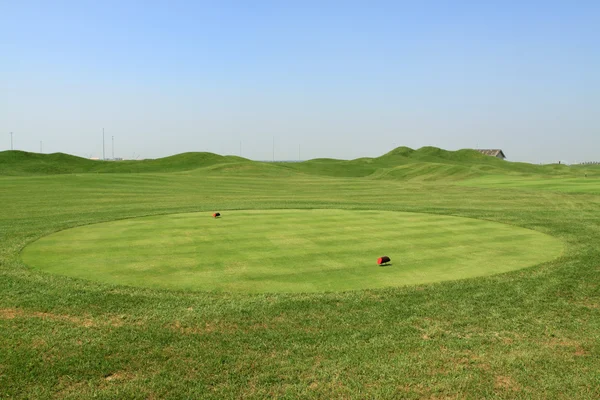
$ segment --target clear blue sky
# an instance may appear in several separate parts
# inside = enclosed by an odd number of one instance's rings
[[[271,1],[54,1],[0,0],[0,150],[9,149],[12,130],[15,149],[37,151],[62,152],[83,156],[102,156],[102,127],[106,132],[106,157],[111,156],[111,136],[115,136],[115,157],[157,158],[187,151],[210,151],[221,154],[239,154],[252,159],[271,159],[274,136],[277,159],[297,159],[300,146],[300,158],[331,157],[349,159],[364,156],[378,156],[398,146],[420,147],[430,145],[453,150],[463,148],[502,148],[511,160],[536,162],[600,160],[600,1]]]

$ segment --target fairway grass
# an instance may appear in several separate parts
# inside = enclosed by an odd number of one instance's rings
[[[209,213],[178,214],[129,219],[69,229],[44,237],[24,249],[22,256],[26,264],[47,272],[115,284],[168,289],[245,292],[305,292],[338,291],[419,284],[502,273],[548,261],[559,256],[563,244],[556,238],[519,227],[474,219],[414,213],[359,210],[318,210],[250,210],[224,212],[223,218],[213,219]],[[376,259],[383,255],[391,256],[392,266],[376,266]]]
[[[242,168],[232,160],[208,159],[212,166],[194,170],[197,162],[167,168],[158,174],[159,163],[131,164],[136,170],[148,167],[147,173],[129,173],[130,164],[96,162],[94,168],[115,173],[83,173],[40,176],[0,176],[0,399],[455,399],[600,399],[600,192],[592,174],[572,182],[553,177],[572,170],[562,165],[558,169],[493,161],[485,165],[476,160],[450,160],[475,172],[490,165],[507,171],[505,178],[481,179],[476,186],[464,186],[462,180],[439,179],[440,172],[404,170],[411,178],[367,176],[370,165],[382,161],[391,169],[404,161],[395,161],[397,151],[382,160],[331,163],[315,162],[280,165],[256,163]],[[438,224],[447,223],[448,233],[438,232],[437,243],[444,247],[462,236],[453,228],[465,222],[465,233],[487,222],[499,229],[519,228],[559,240],[563,248],[560,257],[505,273],[432,283],[370,289],[305,293],[253,293],[136,287],[121,281],[109,283],[51,273],[26,265],[20,256],[34,245],[61,233],[76,233],[80,229],[133,225],[163,219],[170,224],[196,224],[220,229],[256,215],[262,223],[277,224],[265,214],[290,211],[290,221],[306,213],[336,214],[338,209],[348,220],[371,211],[375,215],[366,225],[388,230],[374,220],[391,212],[399,218],[439,218]],[[356,240],[342,246],[365,255],[366,265],[357,269],[381,274],[408,268],[409,251],[399,245],[402,255],[387,247],[372,256]],[[486,241],[487,229],[472,239],[490,247],[490,262],[497,254],[510,255],[510,246]],[[16,167],[6,164],[0,167],[12,175],[31,174],[32,164]],[[385,254],[393,258],[391,267],[376,267],[375,259]],[[414,220],[415,229],[430,234],[426,221]],[[71,171],[79,169],[53,164],[47,170]],[[162,250],[154,237],[144,251]],[[427,154],[412,152],[422,158],[448,154],[428,150]],[[518,181],[516,167],[532,177]],[[224,213],[219,221],[209,217],[214,210]],[[307,218],[306,229],[322,219]],[[338,232],[343,227],[326,224],[325,228]],[[534,254],[539,246],[532,243],[527,254]],[[201,233],[194,225],[181,230]],[[554,187],[539,187],[538,180]],[[227,263],[229,254],[218,254]],[[159,229],[149,224],[148,233]]]
[[[460,185],[485,188],[494,188],[515,189],[541,191],[553,191],[569,193],[583,193],[600,195],[600,178],[595,176],[587,178],[583,177],[573,178],[529,176],[531,177],[499,176],[488,176],[466,180],[459,183]]]

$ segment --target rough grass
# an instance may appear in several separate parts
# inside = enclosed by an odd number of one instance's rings
[[[494,274],[526,267],[550,260],[560,255],[563,247],[560,241],[550,236],[513,226],[478,220],[416,213],[405,213],[365,210],[270,210],[228,211],[216,220],[208,213],[176,214],[130,219],[69,229],[40,239],[24,249],[21,256],[26,264],[53,273],[110,283],[144,287],[193,290],[247,292],[307,292],[338,291],[420,284]],[[384,267],[376,267],[376,259],[383,255],[391,256],[393,263]]]
[[[596,399],[600,397],[598,366],[600,355],[600,199],[592,189],[570,194],[559,186],[551,190],[459,186],[438,182],[325,177],[315,173],[257,176],[225,168],[209,172],[195,171],[164,174],[87,174],[0,178],[0,398],[8,398],[292,398],[397,398],[420,399],[461,398]],[[320,294],[244,294],[174,292],[99,283],[47,274],[27,268],[19,259],[19,252],[29,243],[50,233],[76,226],[139,216],[218,210],[261,209],[315,209],[362,209],[419,212],[468,217],[511,224],[551,235],[565,243],[565,252],[559,259],[537,266],[500,275],[426,285]],[[597,188],[598,184],[590,179],[585,184]]]

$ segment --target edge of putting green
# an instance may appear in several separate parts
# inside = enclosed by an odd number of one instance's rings
[[[95,282],[125,286],[184,291],[232,292],[243,293],[277,293],[286,292],[307,293],[375,289],[435,283],[453,280],[469,279],[500,274],[533,267],[553,260],[559,257],[564,253],[565,245],[560,239],[542,232],[516,225],[477,218],[428,213],[365,209],[284,209],[245,209],[223,210],[227,213],[261,214],[266,213],[317,213],[322,212],[387,214],[392,213],[405,216],[422,216],[433,219],[445,219],[467,221],[473,221],[477,223],[497,225],[506,228],[519,231],[526,231],[536,236],[552,241],[553,247],[552,254],[521,266],[499,271],[483,272],[472,275],[453,277],[429,279],[425,276],[420,279],[408,281],[404,283],[395,282],[390,284],[360,285],[356,287],[342,287],[318,288],[300,284],[296,285],[300,290],[295,290],[293,285],[288,285],[283,288],[279,287],[270,288],[268,284],[263,288],[252,287],[244,289],[244,285],[232,285],[229,289],[221,287],[196,287],[188,285],[170,285],[160,281],[149,281],[144,283],[109,279],[100,279],[75,273],[61,273],[26,261],[26,253],[32,246],[46,238],[68,231],[129,221],[135,221],[151,219],[158,220],[165,217],[202,216],[208,218],[210,212],[204,211],[177,213],[156,214],[98,222],[71,227],[56,231],[35,240],[26,245],[19,253],[20,260],[32,269],[45,273],[63,276]],[[392,264],[395,259],[392,255]],[[401,269],[399,273],[406,272]],[[369,273],[373,271],[365,270]]]

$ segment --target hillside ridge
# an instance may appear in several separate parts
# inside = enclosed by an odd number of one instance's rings
[[[480,177],[485,175],[556,176],[579,176],[587,174],[598,175],[600,170],[592,167],[586,168],[582,166],[572,167],[556,164],[540,165],[518,162],[511,162],[485,155],[475,150],[467,149],[452,151],[430,146],[413,149],[402,146],[394,149],[378,157],[366,157],[349,160],[322,158],[293,163],[253,161],[239,156],[225,156],[207,152],[187,152],[156,159],[114,161],[92,160],[63,153],[44,154],[10,150],[0,152],[0,176],[23,176],[80,173],[150,173],[196,171],[200,173],[225,174],[267,174],[271,175],[297,173],[335,177],[350,177],[374,179],[411,180],[431,181],[440,180],[461,180]]]
[[[63,153],[44,154],[10,150],[0,152],[0,175],[46,175],[76,173],[133,173],[166,172],[186,171],[222,163],[243,162],[252,162],[239,156],[223,156],[207,152],[188,152],[157,159],[133,160],[93,160]]]

